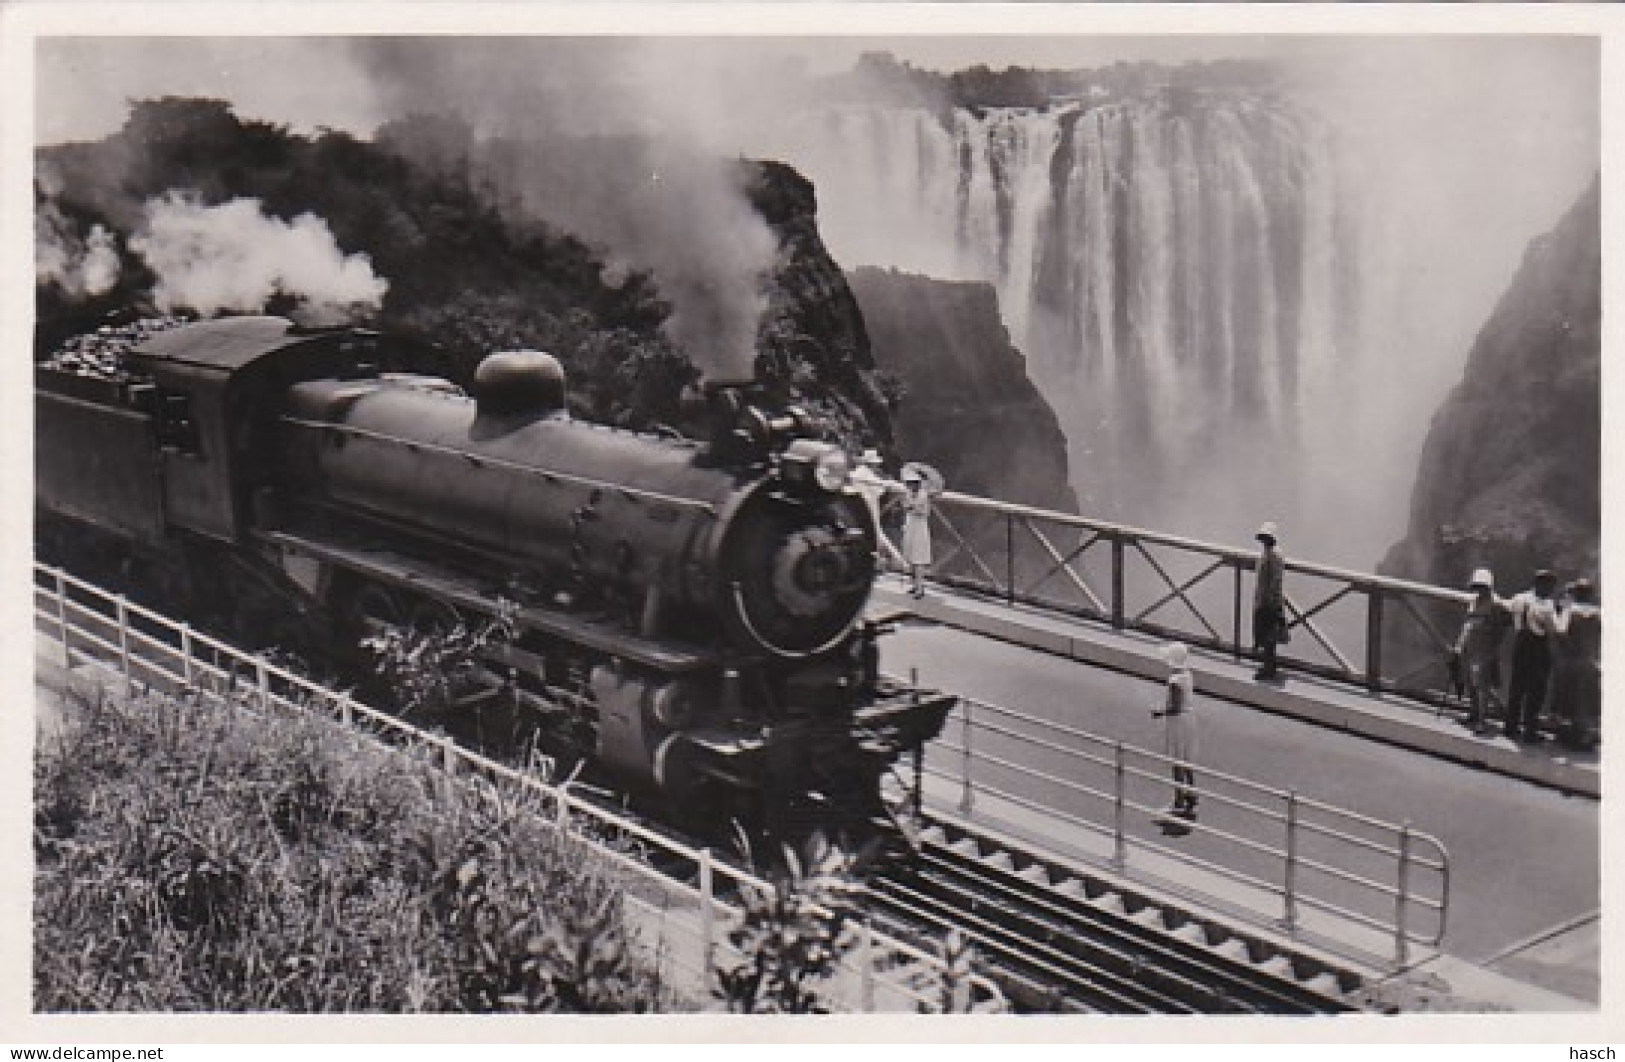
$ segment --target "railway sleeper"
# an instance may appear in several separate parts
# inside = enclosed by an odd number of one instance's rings
[[[904,914],[929,924],[958,926],[998,967],[1001,984],[1009,977],[1044,986],[1043,996],[1050,1000],[1071,998],[1093,1008],[1113,1013],[1201,1013],[1205,1009],[1191,1000],[1212,995],[1204,986],[1160,983],[1159,972],[1146,964],[1141,957],[1098,942],[1072,938],[1065,950],[973,909],[963,897],[930,896],[888,881],[883,891]]]
[[[1189,976],[1181,967],[1188,965],[1185,960],[1123,936],[1115,926],[1072,920],[1052,910],[1039,909],[1019,897],[989,895],[984,883],[927,874],[915,884],[914,896],[944,909],[977,919],[979,925],[992,927],[988,936],[1020,943],[1027,952],[1045,954],[1053,966],[1064,967],[1070,963],[1093,969],[1103,969],[1139,985],[1152,987],[1163,996],[1194,1002],[1196,1009],[1204,1011],[1246,1010],[1250,1007],[1236,999],[1237,993],[1218,988],[1200,978]]]
[[[1356,972],[1334,966],[1318,958],[1282,948],[1274,942],[1244,934],[1223,923],[1160,904],[1093,875],[1084,875],[1008,845],[997,846],[1016,870],[1012,873],[1001,870],[1003,862],[966,856],[972,846],[963,844],[963,831],[943,825],[940,836],[950,843],[935,850],[953,854],[944,858],[972,858],[983,873],[1005,880],[1010,888],[1069,906],[1089,906],[1110,917],[1125,917],[1144,931],[1154,932],[1173,947],[1217,957],[1230,964],[1250,967],[1254,976],[1268,976],[1301,993],[1319,998],[1334,1009],[1348,1009],[1344,996],[1364,982]],[[986,853],[996,847],[983,839],[974,845],[974,851]],[[1170,932],[1192,924],[1198,929],[1180,935]],[[1043,877],[1031,872],[1034,866],[1043,868]],[[1263,968],[1278,956],[1286,960]]]
[[[1093,963],[1105,963],[1110,970],[1143,983],[1162,983],[1182,998],[1205,1000],[1199,1009],[1211,1012],[1247,1011],[1260,1012],[1298,1011],[1318,1008],[1257,986],[1253,975],[1231,969],[1216,969],[1201,956],[1181,955],[1151,936],[1126,932],[1133,919],[1104,921],[1067,912],[1042,902],[1005,897],[995,900],[981,899],[972,886],[941,883],[944,893],[958,888],[965,896],[951,900],[959,908],[998,917],[1002,923],[1016,926],[1034,944]],[[1158,908],[1142,908],[1142,917],[1155,919],[1160,931],[1162,915]]]

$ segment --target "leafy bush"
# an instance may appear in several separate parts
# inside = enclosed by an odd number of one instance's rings
[[[34,1005],[40,1011],[644,1011],[680,1007],[623,928],[621,885],[577,842],[558,835],[526,807],[437,784],[437,773],[412,756],[380,750],[315,718],[263,718],[175,698],[148,696],[125,702],[103,699],[75,705],[60,735],[42,744],[36,761]]]
[[[396,709],[405,717],[440,714],[451,708],[456,698],[466,692],[473,682],[480,654],[490,646],[511,641],[515,634],[511,607],[505,604],[498,616],[473,623],[458,621],[445,629],[390,626],[364,638],[360,644],[372,654],[374,669],[389,691]]]
[[[743,915],[727,939],[744,957],[736,966],[719,968],[714,992],[732,1012],[797,1014],[826,1012],[829,1006],[819,993],[855,942],[855,902],[862,888],[852,874],[853,857],[815,836],[802,856],[786,848],[785,863],[768,890],[746,889]]]

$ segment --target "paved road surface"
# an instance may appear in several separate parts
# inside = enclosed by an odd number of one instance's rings
[[[1449,930],[1442,948],[1467,961],[1482,961],[1520,941],[1600,907],[1598,804],[1425,755],[1199,695],[1202,762],[1221,770],[1393,822],[1412,820],[1417,828],[1436,835],[1450,851],[1453,873]],[[1161,725],[1148,715],[1162,694],[1156,683],[947,628],[911,624],[885,642],[883,667],[895,675],[917,666],[922,683],[962,693],[1144,747],[1161,749]]]

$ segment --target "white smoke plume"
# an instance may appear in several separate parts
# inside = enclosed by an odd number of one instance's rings
[[[266,216],[258,199],[239,199],[209,207],[186,195],[171,193],[146,203],[143,227],[129,242],[158,278],[152,295],[160,311],[189,309],[207,317],[221,312],[260,313],[278,296],[300,303],[300,315],[313,323],[339,321],[379,307],[389,283],[376,275],[366,254],[343,255],[327,223],[313,214],[302,214],[290,222]]]
[[[36,276],[38,282],[54,284],[73,298],[94,297],[111,289],[120,277],[120,264],[114,235],[100,224],[94,224],[82,239],[73,224],[50,198],[38,203],[35,214]]]
[[[633,269],[648,271],[674,310],[666,328],[671,337],[709,377],[738,378],[751,375],[760,321],[768,303],[762,285],[775,268],[779,240],[748,199],[743,186],[748,172],[735,159],[715,152],[707,130],[724,119],[725,110],[699,116],[686,104],[701,70],[657,67],[644,47],[634,40],[463,39],[449,44],[416,40],[357,41],[355,54],[376,79],[382,107],[395,115],[454,114],[465,120],[485,147],[480,181],[493,181],[504,203],[551,223],[596,247],[610,264],[607,280]]]

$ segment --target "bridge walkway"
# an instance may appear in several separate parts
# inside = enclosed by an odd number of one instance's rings
[[[1600,796],[1602,762],[1598,751],[1577,752],[1549,742],[1524,746],[1497,735],[1482,738],[1460,724],[1465,706],[1427,705],[1401,695],[1374,692],[1359,686],[1285,667],[1286,681],[1272,684],[1253,679],[1254,663],[1225,652],[1190,646],[1198,693],[1559,789],[1591,797]],[[934,585],[924,599],[910,598],[902,581],[886,576],[875,593],[875,607],[1132,675],[1162,680],[1167,671],[1159,653],[1163,640],[1137,630],[1116,630],[1109,625],[1020,602],[1010,602]]]
[[[1600,905],[1598,770],[1595,756],[1575,757],[1564,750],[1475,737],[1446,711],[1295,673],[1281,686],[1254,682],[1250,663],[1192,647],[1202,724],[1197,783],[1204,767],[1299,791],[1391,822],[1412,821],[1447,845],[1451,858],[1449,927],[1438,949],[1415,948],[1407,969],[1442,974],[1452,986],[1479,999],[1523,1010],[1594,1006],[1599,979],[1595,912]],[[921,683],[1002,704],[1141,747],[1160,748],[1160,725],[1149,717],[1165,672],[1155,637],[933,587],[922,602],[909,598],[900,583],[886,580],[876,594],[873,611],[905,617],[884,650],[883,666],[890,673],[917,672]],[[1089,814],[1056,789],[1034,795],[1033,807],[978,792],[975,808],[963,812],[952,783],[937,779],[927,787],[928,805],[936,815],[968,817],[980,827],[1100,868],[1110,860],[1109,844],[1066,821],[1066,812]],[[1134,850],[1125,873],[1139,884],[1267,926],[1280,918],[1280,896],[1224,880],[1205,871],[1212,839],[1199,832],[1173,844],[1175,856]],[[1343,956],[1392,954],[1389,940],[1305,911],[1295,938]],[[952,772],[952,734],[932,754]],[[1440,762],[1440,757],[1484,768],[1464,769]],[[1223,825],[1223,808],[1215,808],[1212,820]]]

